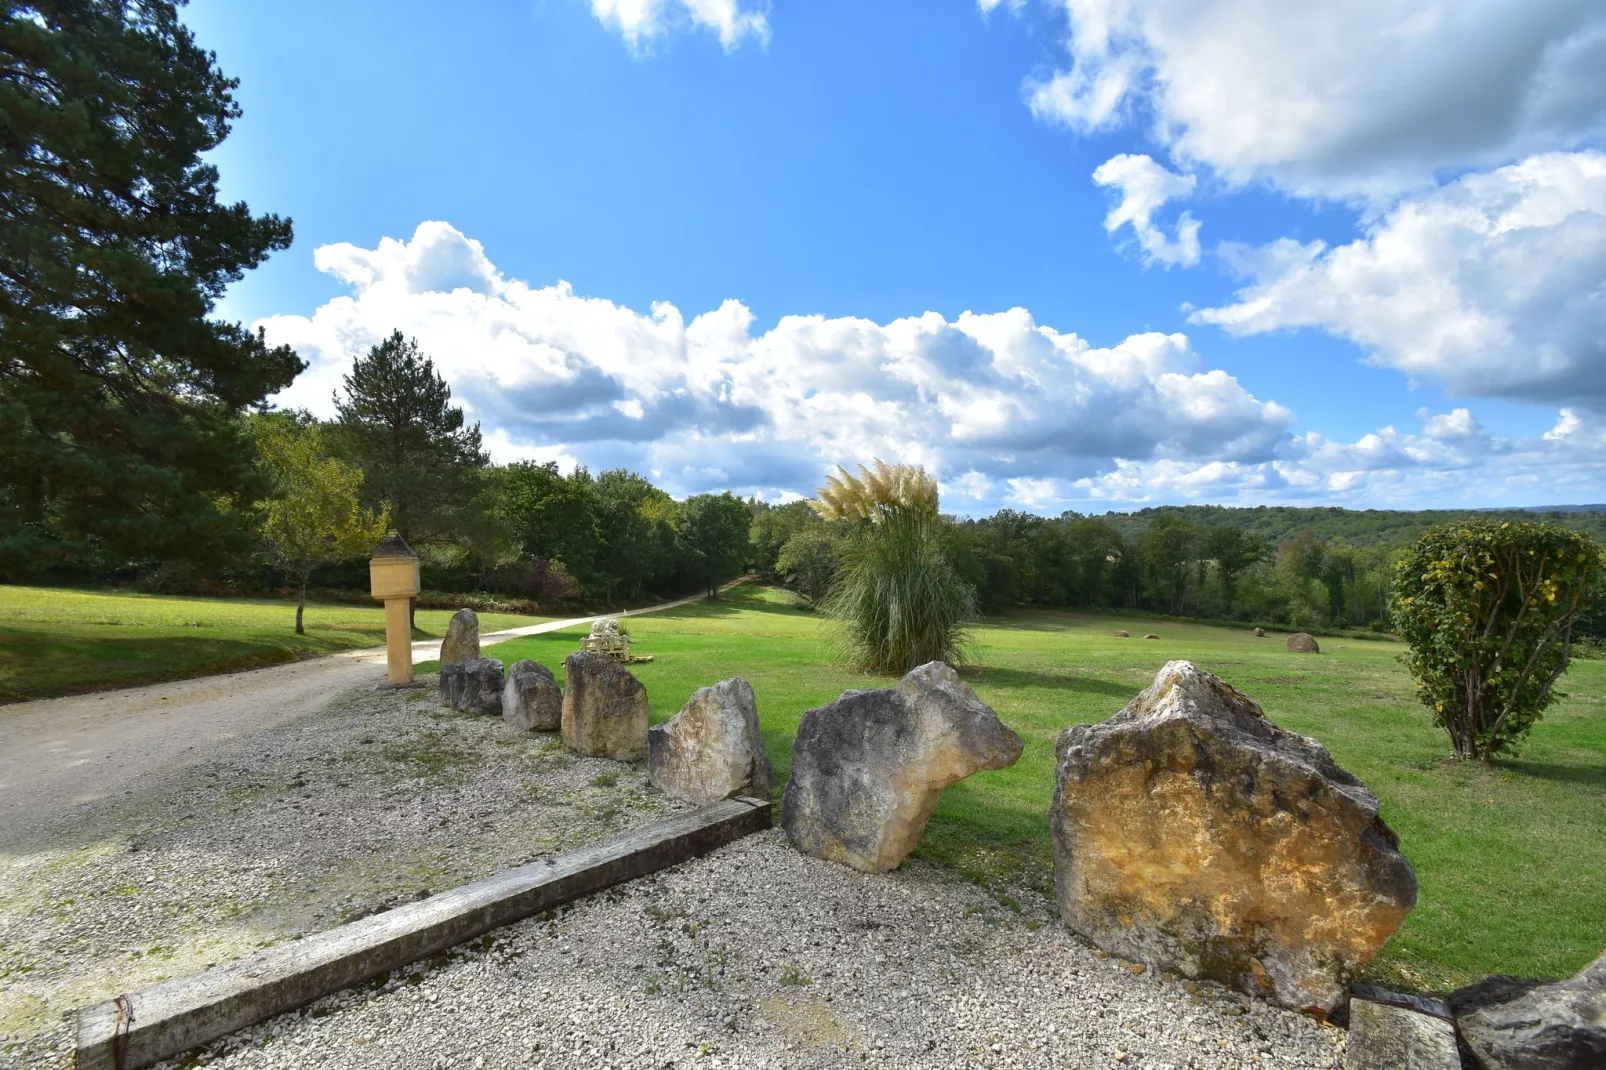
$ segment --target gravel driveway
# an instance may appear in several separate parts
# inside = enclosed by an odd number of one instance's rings
[[[340,695],[315,713],[252,735],[247,745],[62,811],[54,821],[7,828],[0,854],[0,1068],[70,1066],[70,1040],[63,1012],[228,960],[278,940],[325,928],[546,855],[568,850],[685,807],[647,786],[644,769],[567,753],[553,733],[521,733],[494,719],[457,714],[438,705],[433,690],[376,692],[364,685]]]
[[[873,877],[797,854],[776,829],[546,917],[511,926],[477,943],[240,1033],[205,1053],[212,1068],[570,1068],[965,1067],[1322,1068],[1342,1065],[1343,1031],[1224,992],[1152,974],[1091,952],[1051,919],[1045,903],[1013,907],[929,864],[911,861],[895,874]]]

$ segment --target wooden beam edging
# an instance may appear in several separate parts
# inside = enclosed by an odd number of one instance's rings
[[[670,867],[770,826],[772,805],[769,801],[740,797],[677,815],[553,859],[535,862],[320,933],[260,951],[229,964],[78,1011],[77,1070],[138,1070],[501,927],[620,883]]]

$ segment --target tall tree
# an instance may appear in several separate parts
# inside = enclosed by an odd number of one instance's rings
[[[391,525],[415,549],[450,543],[474,522],[479,496],[481,472],[488,464],[478,423],[466,425],[462,409],[452,404],[450,388],[436,371],[432,361],[398,331],[355,360],[351,371],[342,378],[346,396],[334,396],[338,415],[337,438],[341,451],[365,473],[364,497],[367,504],[385,504],[390,509]]]
[[[647,587],[666,577],[673,567],[676,534],[674,526],[676,504],[668,494],[629,470],[619,469],[602,472],[589,488],[597,527],[596,567],[607,604],[614,605],[617,597],[637,599]]]
[[[522,553],[531,560],[557,560],[585,586],[593,586],[598,579],[594,562],[598,544],[598,532],[591,494],[593,479],[582,465],[566,477],[555,463],[518,462],[504,467],[499,477],[498,505]]]
[[[679,504],[678,531],[683,552],[689,560],[692,570],[711,598],[717,599],[720,584],[739,575],[753,553],[749,536],[752,520],[748,505],[728,492],[720,494],[704,494],[690,497]]]
[[[296,579],[299,589],[294,632],[305,635],[303,622],[308,579],[314,567],[368,554],[385,537],[388,516],[382,511],[364,510],[358,502],[363,479],[361,470],[327,454],[319,425],[287,426],[281,421],[262,425],[257,438],[261,456],[273,474],[275,496],[268,504],[262,534],[281,565]]]
[[[231,93],[236,86],[179,21],[175,3],[162,0],[13,0],[0,7],[0,572],[20,572],[98,546],[124,559],[215,559],[248,546],[261,487],[239,414],[289,384],[303,365],[288,347],[272,348],[240,326],[208,318],[227,285],[292,241],[289,220],[217,202],[217,170],[202,158],[223,141],[239,111]]]

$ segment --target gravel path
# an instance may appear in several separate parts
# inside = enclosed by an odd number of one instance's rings
[[[506,928],[487,939],[235,1035],[202,1055],[212,1068],[569,1068],[967,1067],[1324,1068],[1342,1065],[1343,1031],[1223,991],[1155,975],[1091,952],[1055,923],[1042,902],[1013,907],[931,865],[912,860],[895,874],[873,877],[799,855],[773,830],[548,916]]]
[[[187,766],[151,786],[79,805],[0,851],[0,1068],[70,1065],[65,1011],[228,960],[275,941],[321,929],[547,855],[577,847],[685,807],[646,785],[645,770],[565,752],[554,733],[516,732],[498,719],[459,715],[438,705],[433,690],[376,692],[365,686],[340,695],[317,714],[255,734],[248,747]]]

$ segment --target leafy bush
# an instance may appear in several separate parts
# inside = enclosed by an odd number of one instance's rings
[[[1601,557],[1590,536],[1548,524],[1479,520],[1430,528],[1399,559],[1394,580],[1393,620],[1410,649],[1403,659],[1417,680],[1420,697],[1450,736],[1457,757],[1488,762],[1521,739],[1560,695],[1553,687],[1571,658],[1575,625],[1580,613],[1588,609]]]
[[[775,559],[774,570],[784,577],[787,585],[811,605],[818,605],[828,592],[840,565],[842,540],[833,526],[815,524],[797,531],[786,540]]]
[[[974,591],[958,576],[941,550],[937,484],[920,466],[889,465],[877,460],[872,469],[861,466],[858,479],[841,469],[820,492],[814,508],[825,518],[851,525],[843,546],[842,563],[821,608],[842,624],[843,650],[853,664],[868,671],[900,674],[932,660],[963,663],[968,642],[967,624],[976,617]]]

